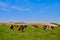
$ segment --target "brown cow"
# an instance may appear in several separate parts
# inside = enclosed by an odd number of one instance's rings
[[[44,25],[43,28],[45,30],[48,28],[54,29],[54,26],[50,26]]]
[[[31,25],[35,28],[38,28],[38,26],[36,25]]]
[[[47,25],[44,25],[43,28],[45,31],[47,29]]]

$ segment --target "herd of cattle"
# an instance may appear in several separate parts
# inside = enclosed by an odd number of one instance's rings
[[[27,25],[20,25],[20,26],[16,26],[17,28],[18,27],[18,31],[23,32],[24,28],[27,28]],[[10,29],[14,29],[16,27],[14,26],[16,25],[10,25]]]
[[[17,25],[12,25],[11,23],[10,28],[11,29],[15,29],[13,28],[18,27],[18,31],[21,32],[25,31],[23,30],[29,26],[25,24]],[[51,25],[47,26],[49,25],[44,25],[41,27],[45,30],[49,29],[47,28],[54,29],[55,26]],[[38,28],[40,26],[33,24],[31,24],[32,28]]]
[[[25,28],[29,27],[36,28],[42,27],[44,30],[51,29],[53,29],[58,26],[53,24],[47,23],[35,22],[28,23],[20,24],[19,23],[17,24],[13,22],[14,23],[7,22],[9,23],[1,22],[0,21],[0,25],[3,24],[4,25],[5,24],[10,26],[10,29],[15,29],[13,28],[17,27],[19,32],[23,32]]]

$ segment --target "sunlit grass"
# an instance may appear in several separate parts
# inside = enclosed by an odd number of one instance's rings
[[[10,26],[4,25],[0,25],[0,40],[60,40],[60,27],[56,27],[56,28],[52,30],[48,29],[49,30],[43,30],[43,28],[41,27],[37,28],[33,28],[29,27],[24,29],[24,33],[23,31],[22,33],[18,31],[18,28],[16,28],[12,30],[8,27]]]

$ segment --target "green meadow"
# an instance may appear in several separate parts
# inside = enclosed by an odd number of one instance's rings
[[[0,25],[0,40],[60,40],[60,27],[55,27],[52,31],[51,29],[45,30],[44,31],[42,27],[36,28],[34,28],[28,27],[24,29],[24,32],[20,32],[19,33],[18,28],[14,28],[13,30],[10,29],[8,25]]]

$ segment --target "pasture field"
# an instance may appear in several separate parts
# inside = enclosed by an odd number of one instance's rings
[[[24,32],[20,32],[19,33],[18,28],[14,28],[13,30],[10,29],[8,25],[0,25],[0,40],[60,40],[60,27],[57,27],[52,30],[48,29],[49,30],[43,30],[43,28],[41,27],[38,28],[34,28],[28,27],[24,29]]]

